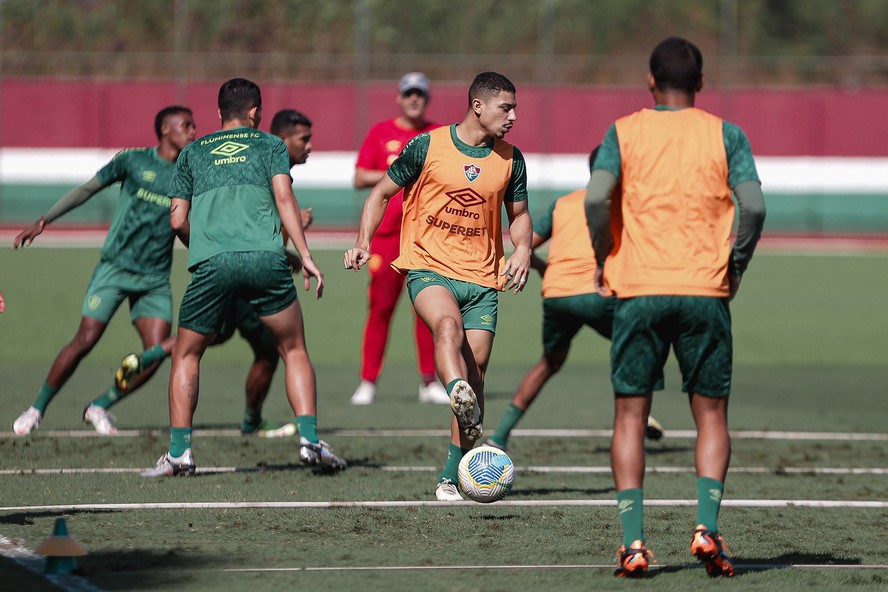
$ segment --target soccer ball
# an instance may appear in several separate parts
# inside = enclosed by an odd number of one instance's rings
[[[512,461],[505,451],[487,445],[483,445],[469,451],[461,460],[458,467],[458,476],[460,488],[468,497],[477,502],[484,503],[494,502],[505,497],[512,488],[515,471]]]

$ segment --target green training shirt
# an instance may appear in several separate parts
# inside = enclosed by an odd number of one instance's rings
[[[430,143],[430,137],[428,132],[416,136],[407,143],[399,156],[388,169],[388,176],[399,186],[404,187],[418,179],[424,165]],[[528,200],[527,187],[526,166],[523,156],[517,147],[513,146],[512,174],[503,200],[518,202]],[[450,129],[451,139],[458,150],[470,158],[485,158],[492,152],[493,140],[488,145],[477,147],[471,146],[459,140],[456,134],[457,124],[451,124]]]
[[[176,164],[158,156],[156,147],[127,149],[117,153],[111,161],[95,174],[105,187],[121,181],[121,188],[116,209],[101,254],[101,260],[133,273],[169,275],[172,261],[172,247],[175,236],[169,222],[170,199],[167,193]]]
[[[279,137],[262,131],[246,127],[218,131],[197,140],[185,148],[178,159],[170,190],[170,196],[191,201],[190,222],[189,270],[220,252],[256,251],[267,250],[284,253],[280,217],[275,203],[271,180],[278,174],[289,175],[289,159],[285,144]]]

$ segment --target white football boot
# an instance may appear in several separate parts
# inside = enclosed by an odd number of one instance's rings
[[[460,494],[457,486],[447,478],[436,484],[435,493],[436,499],[439,501],[463,501],[463,498]]]
[[[434,381],[426,385],[421,385],[419,388],[419,401],[425,403],[446,404],[450,404],[450,397],[447,395],[446,390],[439,382]]]
[[[111,414],[105,409],[97,405],[91,403],[84,411],[83,418],[84,422],[91,423],[97,432],[104,435],[117,435],[117,430],[113,424]]]
[[[304,437],[300,437],[300,443],[298,455],[303,464],[329,470],[339,470],[347,468],[347,461],[335,454],[329,444],[322,440],[317,443],[311,443]]]
[[[368,381],[362,380],[360,384],[359,384],[351,398],[351,403],[354,405],[368,405],[374,402],[376,394],[376,385],[373,383]]]
[[[458,424],[464,434],[473,440],[479,440],[484,432],[481,423],[481,411],[475,393],[469,384],[464,380],[459,380],[453,387],[449,396],[451,408],[457,419]]]
[[[173,457],[167,452],[159,458],[154,468],[141,472],[139,476],[146,477],[193,476],[196,469],[192,449],[188,448],[180,457]]]
[[[42,414],[35,408],[31,406],[20,415],[13,423],[13,431],[15,435],[22,436],[26,435],[35,429],[37,429],[42,419]]]

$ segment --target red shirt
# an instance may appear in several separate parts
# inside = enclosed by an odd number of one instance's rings
[[[437,123],[428,122],[424,128],[418,130],[401,128],[396,122],[396,118],[378,123],[371,128],[359,150],[356,167],[372,170],[387,170],[389,166],[398,156],[406,143],[418,134],[431,131],[441,125]],[[391,236],[398,237],[400,233],[403,205],[403,190],[390,199],[383,219],[374,236]]]

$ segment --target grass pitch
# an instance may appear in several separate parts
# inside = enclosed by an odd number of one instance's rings
[[[390,590],[445,587],[452,590],[609,590],[639,587],[678,591],[707,584],[746,590],[883,589],[888,581],[888,553],[882,543],[888,524],[888,508],[858,506],[888,500],[884,414],[888,313],[881,302],[887,287],[886,257],[757,255],[732,306],[735,330],[735,383],[731,406],[731,429],[784,431],[768,439],[737,436],[720,525],[738,560],[738,577],[710,582],[687,551],[696,509],[681,503],[694,497],[692,421],[672,363],[664,392],[655,396],[654,415],[667,426],[667,438],[648,447],[646,534],[661,566],[641,583],[611,577],[612,556],[621,539],[607,457],[612,407],[607,367],[607,343],[588,330],[577,338],[569,361],[518,426],[524,430],[592,430],[594,435],[515,435],[510,450],[519,472],[509,502],[540,505],[427,505],[444,459],[450,413],[446,407],[418,403],[406,296],[397,315],[377,404],[354,408],[348,399],[357,382],[359,341],[364,307],[365,276],[340,270],[340,251],[316,253],[329,285],[321,302],[302,294],[311,355],[318,371],[320,432],[352,466],[336,476],[314,474],[298,465],[294,440],[265,440],[234,435],[243,409],[242,385],[249,359],[248,348],[237,339],[206,354],[196,421],[195,456],[203,473],[192,479],[144,480],[136,475],[166,450],[166,368],[145,388],[114,408],[118,427],[134,434],[115,438],[92,437],[80,419],[83,406],[106,387],[122,355],[138,346],[123,310],[99,344],[50,407],[39,431],[27,438],[12,437],[8,425],[33,399],[54,355],[77,327],[83,291],[98,257],[97,249],[31,250],[2,253],[8,311],[0,315],[0,377],[5,395],[0,438],[0,539],[3,555],[34,548],[50,534],[55,517],[66,516],[70,533],[91,552],[79,561],[79,584],[106,590],[275,590],[280,588]],[[486,429],[492,430],[521,376],[540,355],[538,278],[525,295],[502,294],[500,324],[489,375]],[[0,581],[35,590],[55,585],[24,568],[37,560],[0,558]],[[290,419],[279,375],[265,408],[267,418]],[[183,252],[178,252],[174,285],[179,296],[187,280]],[[830,502],[822,507],[772,504],[777,501]],[[320,507],[326,502],[356,502],[355,507]]]

